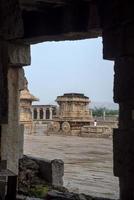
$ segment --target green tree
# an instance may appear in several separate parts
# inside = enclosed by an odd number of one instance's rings
[[[119,111],[114,109],[109,109],[105,107],[98,107],[100,108],[96,107],[93,109],[92,110],[93,116],[95,116],[99,117],[104,115],[104,112],[106,116],[117,115],[118,115]]]

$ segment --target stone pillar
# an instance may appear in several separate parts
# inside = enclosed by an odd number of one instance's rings
[[[16,68],[10,67],[8,70],[8,92],[9,90],[8,97],[9,101],[8,102],[8,124],[3,124],[2,127],[1,146],[1,159],[3,160],[7,160],[7,168],[11,170],[14,174],[17,174],[18,172],[18,161],[20,154],[20,148],[23,149],[23,137],[22,128],[20,128],[24,126],[19,126],[19,91],[20,89],[19,84],[20,76],[23,76],[23,70],[20,68]],[[20,139],[21,137],[22,141],[20,141]],[[24,152],[21,152],[21,156],[22,154]]]
[[[24,130],[22,125],[19,125],[19,91],[23,89],[24,87],[24,73],[22,67],[24,64],[26,65],[30,63],[30,51],[29,46],[22,45],[12,44],[6,42],[2,42],[1,46],[3,54],[2,57],[0,52],[1,65],[0,67],[3,67],[4,72],[6,69],[6,73],[4,73],[2,78],[4,79],[3,85],[1,85],[2,89],[4,87],[5,92],[4,97],[7,96],[7,100],[4,102],[4,108],[8,109],[4,111],[6,117],[2,118],[2,116],[0,113],[1,138],[0,145],[1,143],[0,155],[1,161],[0,159],[1,170],[5,169],[6,173],[7,178],[8,176],[7,190],[7,194],[6,199],[11,199],[15,200],[15,195],[17,181],[18,169],[18,161],[21,156],[22,158],[23,150],[23,132]],[[1,114],[3,110],[0,110]],[[2,106],[2,102],[1,103],[0,107]],[[1,94],[0,98],[2,98]],[[5,163],[4,165],[3,167],[3,163]],[[1,187],[0,190],[1,192]]]
[[[114,96],[115,102],[119,102],[119,128],[114,130],[113,140],[114,148],[114,174],[119,177],[120,187],[120,199],[123,200],[134,200],[134,57],[126,56],[128,57],[123,57],[116,59],[115,64],[115,70],[114,91]]]
[[[53,116],[52,112],[52,108],[51,107],[49,108],[50,114],[50,118],[48,119],[52,120]]]
[[[34,113],[33,108],[31,108],[32,118],[32,122],[34,119]]]
[[[114,130],[113,139],[114,163],[114,175],[119,177],[120,195],[120,200],[134,200],[134,110],[134,49],[134,31],[133,12],[133,7],[129,5],[127,1],[98,1],[98,7],[100,16],[100,20],[102,29],[103,41],[103,58],[110,60],[115,60],[114,91],[114,101],[119,104],[119,128]]]
[[[46,120],[46,108],[43,108],[43,120]]]
[[[37,108],[37,120],[40,120],[40,110],[41,109]]]

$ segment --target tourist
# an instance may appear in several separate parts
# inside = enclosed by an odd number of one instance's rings
[[[97,121],[95,119],[94,121],[94,125],[96,128],[97,124]]]

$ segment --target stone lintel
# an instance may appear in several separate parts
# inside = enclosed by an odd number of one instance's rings
[[[6,40],[22,38],[24,34],[24,29],[22,16],[22,12],[19,5],[19,0],[12,0],[4,1],[6,0],[1,0],[0,5],[0,28],[0,37]]]
[[[120,30],[115,29],[111,29],[109,30],[103,30],[103,35],[102,33],[103,37],[103,58],[109,60],[115,60],[116,57],[122,55],[123,49],[123,44],[124,44],[122,40],[122,29]]]
[[[9,65],[15,67],[20,67],[30,65],[31,61],[30,50],[30,45],[21,44],[15,43],[8,43],[8,51]]]
[[[113,154],[114,160],[114,175],[118,177],[122,177],[127,175],[131,177],[132,176],[134,176],[134,141],[134,129],[129,130],[125,129],[114,129],[113,134],[113,150],[114,156]]]
[[[114,60],[118,57],[134,56],[134,24],[125,24],[121,26],[120,25],[116,27],[112,27],[107,30],[103,29],[103,58],[106,59],[110,60]]]

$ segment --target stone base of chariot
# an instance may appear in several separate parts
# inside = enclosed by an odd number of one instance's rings
[[[57,130],[53,131],[55,130],[48,131],[48,135],[54,134],[58,135],[71,136],[88,137],[98,137],[107,138],[112,136],[112,129],[107,126],[84,126],[79,129],[77,129],[66,131],[62,130],[56,131]]]

